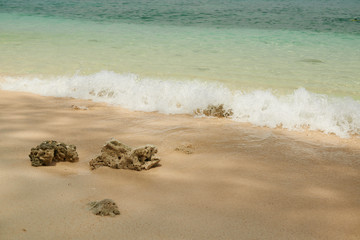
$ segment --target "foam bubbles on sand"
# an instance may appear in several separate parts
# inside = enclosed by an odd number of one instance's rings
[[[328,134],[332,133],[342,137],[360,134],[360,103],[350,98],[337,98],[310,92],[303,88],[298,89],[287,95],[279,96],[270,90],[258,90],[250,92],[232,91],[220,84],[195,80],[191,81],[177,81],[145,78],[141,78],[134,74],[119,74],[108,71],[102,71],[92,75],[77,75],[70,77],[63,76],[50,79],[20,77],[16,78],[6,77],[4,82],[0,82],[0,88],[6,90],[33,92],[44,96],[71,97],[115,104],[133,110],[149,112],[155,111],[168,114],[192,114],[199,109],[206,109],[210,105],[219,105],[223,104],[224,108],[232,111],[232,120],[251,123],[258,126],[280,127],[292,130],[300,130],[305,128],[311,130],[318,130]]]

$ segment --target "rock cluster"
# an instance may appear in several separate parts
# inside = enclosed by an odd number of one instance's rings
[[[133,149],[115,139],[110,139],[103,147],[100,155],[93,159],[89,162],[90,168],[93,170],[97,168],[102,166],[106,166],[117,169],[128,169],[140,171],[143,170],[147,170],[156,165],[160,162],[160,158],[152,158],[157,153],[157,149],[155,146],[149,145]]]
[[[88,204],[90,207],[89,209],[93,214],[103,216],[113,216],[118,215],[120,214],[120,210],[119,212],[118,207],[115,202],[114,202],[110,199],[105,199],[97,202],[96,201],[88,203]]]
[[[29,155],[32,166],[38,167],[39,166],[48,166],[55,162],[61,162],[65,161],[74,162],[78,161],[79,159],[78,155],[76,151],[76,146],[72,145],[67,145],[63,143],[51,140],[49,141],[45,141],[36,147],[31,149],[31,151]]]
[[[232,109],[224,109],[223,103],[219,105],[210,105],[205,109],[197,109],[195,112],[195,114],[201,115],[202,114],[206,116],[209,116],[221,118],[225,118],[229,117],[233,115]]]

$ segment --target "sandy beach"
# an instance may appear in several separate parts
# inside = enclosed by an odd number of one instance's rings
[[[360,139],[356,137],[344,139],[315,132],[291,132],[279,129],[260,128],[226,119],[206,118],[195,118],[189,115],[166,115],[155,113],[133,112],[122,108],[84,100],[65,98],[43,97],[28,93],[0,91],[0,240],[6,240],[125,239],[228,239],[328,239],[360,240]],[[91,171],[88,162],[98,154],[104,143],[113,137],[133,147],[151,144],[157,146],[161,165],[146,171],[121,170],[104,167]],[[75,163],[66,162],[47,167],[32,167],[29,160],[30,149],[46,140],[54,140],[76,145],[80,161]],[[114,217],[104,217],[93,215],[87,208],[87,202],[100,200],[108,197],[118,204],[121,215]],[[194,152],[190,155],[174,149],[183,144],[192,144]],[[74,110],[72,106],[87,107],[87,110]]]

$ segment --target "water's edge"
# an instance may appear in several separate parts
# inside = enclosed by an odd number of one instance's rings
[[[349,98],[336,98],[321,94],[316,94],[308,91],[304,88],[300,88],[288,95],[280,95],[271,90],[258,90],[247,92],[230,90],[221,84],[196,80],[188,81],[176,81],[145,78],[141,78],[134,74],[120,74],[109,71],[102,71],[92,75],[76,75],[71,77],[61,76],[50,79],[19,77],[4,77],[0,84],[0,88],[4,90],[30,92],[45,96],[68,97],[83,99],[90,99],[94,101],[118,105],[131,110],[150,112],[154,111],[167,114],[194,114],[211,106],[218,106],[223,105],[225,111],[231,112],[230,119],[241,122],[248,122],[257,126],[264,126],[272,128],[280,127],[291,130],[299,130],[304,129],[320,131],[329,134],[335,134],[341,137],[347,137],[360,134],[360,102]]]

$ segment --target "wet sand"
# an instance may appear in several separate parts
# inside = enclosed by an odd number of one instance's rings
[[[305,239],[360,239],[360,138],[343,139],[314,132],[291,132],[279,129],[261,128],[224,119],[201,118],[185,115],[164,115],[156,113],[133,112],[122,108],[84,100],[44,97],[31,94],[0,91],[0,240],[57,239],[128,239]],[[99,153],[104,143],[113,137],[133,147],[152,144],[158,147],[161,166],[145,171],[117,170],[103,167],[93,171],[89,169],[88,162]],[[45,140],[55,140],[76,145],[81,160],[76,163],[59,163],[50,167],[31,167],[28,156],[30,149]],[[121,215],[114,217],[97,217],[87,210],[87,202],[100,200],[108,197],[118,204]],[[194,147],[192,155],[174,150],[182,144],[190,144]],[[72,105],[87,107],[87,110],[73,110]]]

